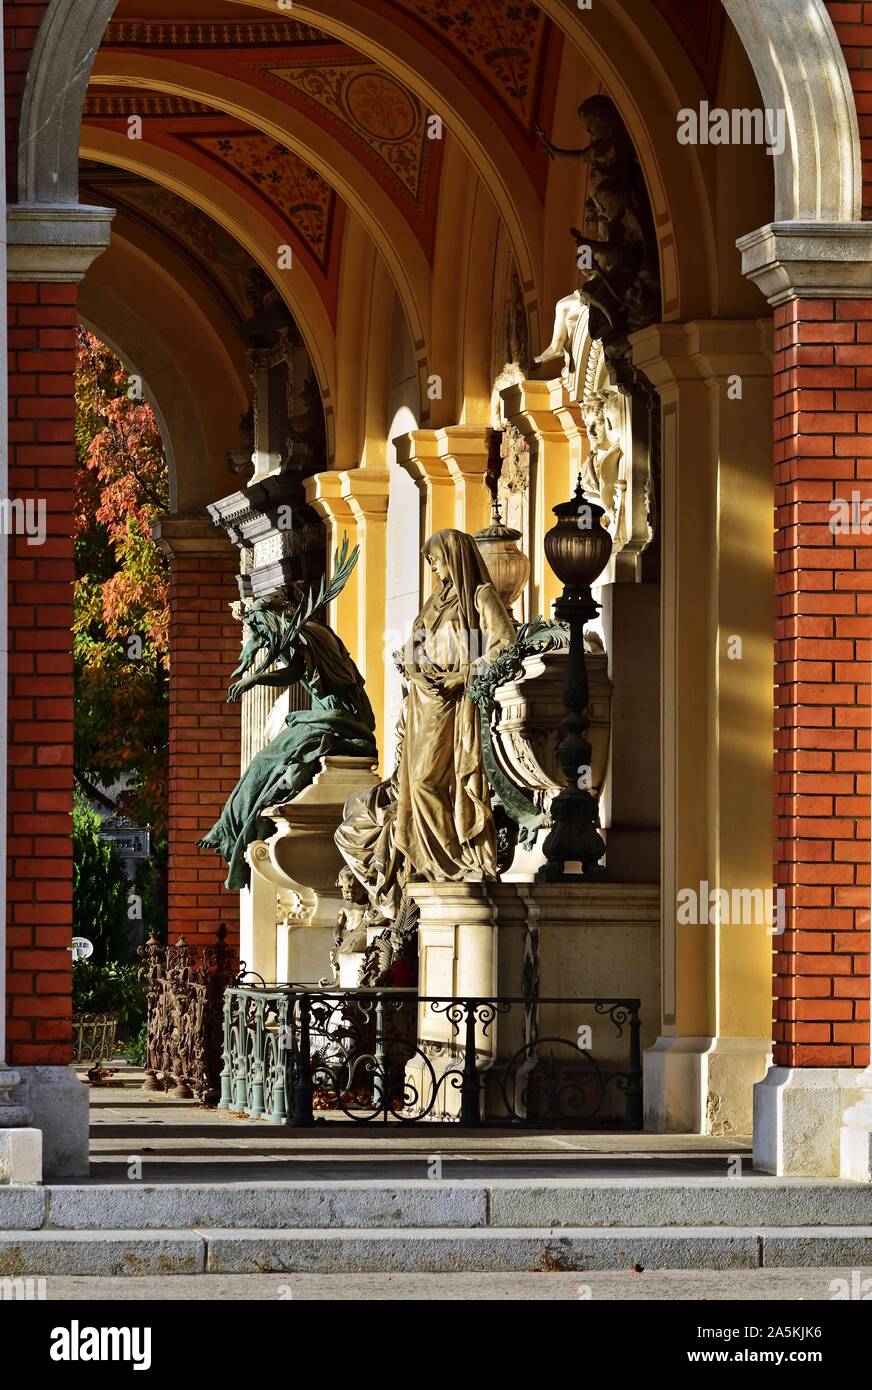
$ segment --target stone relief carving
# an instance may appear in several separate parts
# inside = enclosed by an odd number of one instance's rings
[[[624,578],[631,580],[636,578],[636,556],[651,543],[654,534],[651,504],[653,482],[649,449],[633,448],[632,399],[629,391],[611,384],[607,357],[603,343],[589,340],[585,331],[576,335],[574,351],[585,372],[576,388],[590,451],[581,466],[582,486],[586,497],[603,507],[613,542],[612,556],[600,582],[607,583]]]

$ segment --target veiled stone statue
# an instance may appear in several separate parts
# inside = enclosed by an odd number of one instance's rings
[[[396,656],[407,688],[396,770],[380,787],[350,797],[335,841],[385,923],[397,921],[405,907],[404,888],[409,880],[440,882],[496,876],[497,846],[487,778],[483,763],[479,708],[465,695],[469,685],[515,637],[515,626],[494,587],[480,551],[470,534],[446,529],[431,536],[422,553],[436,576],[436,588],[416,619],[408,643]]]
[[[465,694],[471,680],[516,636],[514,626],[494,587],[478,547],[470,534],[446,529],[431,536],[422,551],[436,578],[436,587],[415,622],[403,657],[408,690],[403,755],[399,765],[396,845],[410,865],[410,875],[433,883],[496,875],[496,839],[486,775],[483,766],[479,712]]]
[[[328,586],[323,581],[317,598],[311,595],[295,609],[285,603],[259,599],[247,609],[244,621],[247,638],[228,699],[237,701],[244,692],[260,684],[281,690],[299,682],[311,697],[311,709],[290,711],[283,729],[252,760],[224,807],[221,817],[198,845],[218,851],[228,864],[227,889],[247,887],[250,872],[244,856],[248,845],[273,833],[274,824],[262,811],[291,800],[313,781],[326,755],[378,758],[374,715],[359,671],[338,635],[314,617],[342,590],[358,558],[357,546],[349,557],[346,538],[334,559],[334,577]]]

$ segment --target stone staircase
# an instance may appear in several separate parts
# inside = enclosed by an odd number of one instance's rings
[[[99,1182],[0,1187],[0,1277],[35,1275],[115,1276],[286,1273],[474,1273],[654,1269],[740,1269],[872,1265],[872,1186],[748,1175],[741,1177],[578,1178],[392,1179],[195,1183]]]

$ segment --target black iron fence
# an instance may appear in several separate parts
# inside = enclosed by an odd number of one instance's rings
[[[323,990],[315,987],[237,984],[225,991],[220,1108],[289,1127],[309,1127],[320,1119],[414,1123],[426,1120],[452,1120],[462,1127],[499,1126],[596,1128],[607,1126],[638,1130],[642,1128],[642,1081],[639,1000],[626,998],[436,997],[419,995],[415,989]]]

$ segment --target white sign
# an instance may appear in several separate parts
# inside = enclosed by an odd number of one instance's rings
[[[89,939],[82,937],[73,937],[72,942],[72,955],[74,961],[83,960],[87,960],[93,954],[94,948],[93,944]]]

